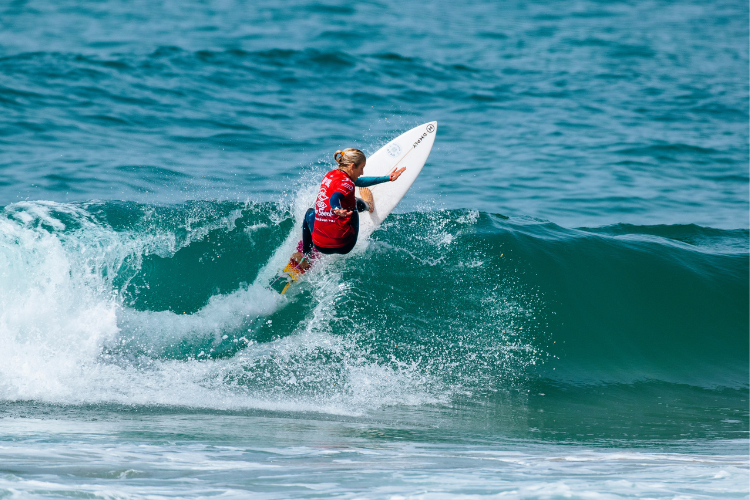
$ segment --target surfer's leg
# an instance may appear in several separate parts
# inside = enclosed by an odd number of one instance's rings
[[[352,249],[358,238],[359,226],[359,214],[354,210],[350,219],[349,223],[353,230],[352,243]]]
[[[338,253],[343,254],[348,254],[354,247],[356,243],[358,238],[359,226],[359,215],[357,211],[353,211],[349,223],[353,230],[353,233],[348,242],[343,246],[338,248]]]
[[[309,255],[313,248],[312,237],[312,233],[314,226],[314,222],[315,218],[314,209],[310,208],[305,214],[303,221],[303,227],[302,252]]]
[[[348,254],[354,247],[356,245],[357,239],[356,237],[352,237],[350,241],[347,245],[344,246],[339,248],[337,253],[344,254]]]

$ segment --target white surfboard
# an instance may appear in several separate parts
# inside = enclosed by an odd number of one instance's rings
[[[366,211],[359,214],[359,223],[358,246],[367,238],[393,210],[410,188],[420,173],[431,151],[436,136],[437,122],[433,121],[415,127],[389,142],[368,158],[363,176],[386,176],[395,168],[407,168],[396,181],[379,184],[371,187],[375,210],[371,213]],[[294,282],[298,281],[305,272],[297,262],[290,260],[271,282],[269,286],[283,295]],[[271,261],[277,261],[275,257]],[[358,188],[356,194],[359,196]]]
[[[364,171],[364,176],[382,176],[387,175],[395,168],[406,167],[406,171],[394,182],[388,182],[374,186],[370,188],[373,195],[375,209],[372,213],[366,212],[359,213],[360,226],[358,239],[362,241],[370,235],[393,210],[407,192],[420,173],[431,151],[436,136],[437,122],[433,121],[418,126],[404,133],[391,141],[368,158]]]

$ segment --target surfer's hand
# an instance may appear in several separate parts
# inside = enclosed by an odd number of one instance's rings
[[[389,177],[391,182],[395,181],[406,169],[406,167],[402,167],[401,169],[397,169],[395,168],[389,173]]]
[[[332,209],[332,212],[341,218],[345,218],[349,217],[352,213],[352,211],[348,211],[342,208],[343,209]]]

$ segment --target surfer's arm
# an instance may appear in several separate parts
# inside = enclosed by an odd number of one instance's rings
[[[330,199],[330,204],[332,209],[336,214],[341,216],[338,211],[343,210],[341,204],[344,199],[344,195],[338,192],[334,192]],[[362,199],[356,198],[356,208],[357,212],[361,212],[370,210],[370,205]],[[351,212],[347,212],[347,214],[351,214]]]
[[[343,194],[339,192],[334,192],[331,196],[329,201],[331,208],[333,212],[340,217],[345,218],[349,216],[353,212],[345,210],[342,206],[342,202],[345,198]]]
[[[330,205],[332,209],[336,210],[340,210],[342,209],[342,205],[341,204],[344,199],[344,195],[339,192],[335,192],[331,195],[330,200]]]
[[[360,188],[364,187],[368,187],[390,181],[395,181],[406,169],[406,167],[402,167],[401,169],[394,168],[388,175],[384,176],[363,176],[358,178],[355,182],[355,186]]]
[[[358,178],[355,182],[355,187],[368,187],[390,181],[390,176],[363,176]]]

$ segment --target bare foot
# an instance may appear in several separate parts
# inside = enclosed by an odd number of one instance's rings
[[[306,257],[303,253],[299,252],[293,253],[291,258],[296,262],[299,268],[304,271],[310,267],[310,263],[309,258],[304,258]]]
[[[374,212],[374,200],[370,189],[365,187],[361,187],[363,188],[359,188],[360,195],[364,201],[368,204],[370,213]]]

